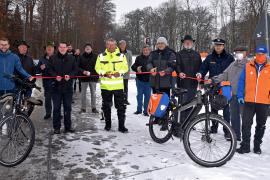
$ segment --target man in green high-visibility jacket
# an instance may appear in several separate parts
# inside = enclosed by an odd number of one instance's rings
[[[118,130],[123,133],[128,133],[128,129],[125,127],[126,111],[126,107],[124,103],[125,97],[124,90],[123,76],[128,70],[128,64],[125,55],[120,53],[119,49],[117,48],[117,44],[115,40],[110,38],[106,42],[106,48],[105,52],[99,55],[96,64],[95,68],[96,72],[100,75],[100,79],[102,99],[102,108],[104,115],[106,124],[105,129],[106,131],[110,131],[111,127],[111,115],[112,99],[114,95],[114,103],[117,110],[119,125]]]

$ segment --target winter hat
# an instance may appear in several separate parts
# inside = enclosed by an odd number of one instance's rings
[[[162,43],[164,43],[167,47],[168,43],[168,42],[166,38],[164,37],[159,37],[157,40],[157,44]]]
[[[186,36],[182,39],[181,40],[182,44],[185,40],[189,40],[195,42],[195,41],[192,37],[191,35],[184,35]]]
[[[17,46],[18,48],[20,45],[24,45],[28,47],[26,48],[30,48],[30,47],[26,41],[22,40],[20,41],[18,41]]]
[[[266,46],[265,45],[261,45],[257,47],[256,50],[256,54],[261,53],[265,54],[268,53],[268,50]]]

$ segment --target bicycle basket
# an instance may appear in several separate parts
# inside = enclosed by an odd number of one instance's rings
[[[227,104],[228,106],[228,101],[227,97],[217,94],[219,95],[214,95],[211,100],[211,107],[216,110],[223,110],[226,106]]]
[[[160,118],[164,116],[168,107],[169,103],[169,97],[166,93],[163,93],[159,94],[153,94],[151,95],[148,107],[148,113],[153,116]]]

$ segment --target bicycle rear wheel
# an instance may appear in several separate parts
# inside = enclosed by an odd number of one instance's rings
[[[32,122],[29,118],[24,115],[16,115],[14,119],[14,116],[10,116],[6,118],[0,122],[0,164],[7,167],[12,167],[17,165],[23,162],[27,157],[31,151],[33,147],[35,139],[35,131],[34,126]]]
[[[233,130],[229,124],[219,116],[214,114],[210,114],[209,121],[206,121],[206,114],[201,114],[194,119],[188,126],[185,131],[183,142],[184,143],[184,147],[188,155],[192,160],[200,165],[207,167],[218,167],[223,165],[232,158],[236,150],[237,142],[235,134]],[[221,129],[217,134],[210,133],[210,123],[214,123],[218,123],[220,128],[223,128],[223,132]],[[208,130],[206,133],[206,127],[207,126]],[[224,135],[226,131],[226,136]]]
[[[156,142],[161,144],[167,142],[172,136],[172,116],[169,115],[171,114],[168,114],[164,116],[166,117],[161,118],[157,118],[153,116],[150,116],[149,123],[149,132],[152,139]]]

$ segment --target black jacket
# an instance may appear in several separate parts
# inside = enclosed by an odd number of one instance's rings
[[[33,59],[29,56],[27,55],[18,54],[19,57],[22,65],[25,71],[29,74],[33,76],[36,74],[36,67],[35,67]]]
[[[52,76],[54,77],[59,76],[64,77],[65,75],[74,76],[77,74],[77,67],[75,57],[67,54],[63,55],[58,52],[56,55],[52,56],[50,60],[48,73]],[[71,78],[69,81],[67,81],[63,79],[59,82],[55,80],[54,79],[52,87],[54,91],[67,92],[72,92],[73,90],[73,83]]]
[[[147,67],[147,71],[149,71],[153,68],[157,68],[157,72],[164,71],[166,72],[166,75],[162,77],[158,74],[156,76],[150,75],[150,81],[151,87],[156,88],[154,89],[166,88],[170,89],[172,87],[171,83],[172,81],[172,77],[170,73],[171,73],[175,70],[176,58],[174,51],[173,53],[168,47],[163,50],[156,50],[152,52],[151,52],[150,56],[148,60]]]
[[[138,72],[137,69],[138,67],[142,66],[141,70],[143,71],[141,72],[148,72],[147,69],[147,62],[149,58],[149,55],[148,57],[143,55],[139,55],[141,56],[137,56],[135,62],[131,67],[131,68],[134,72]],[[149,82],[149,74],[137,74],[136,76],[139,81],[148,82]]]
[[[206,59],[203,62],[200,68],[200,72],[204,78],[209,71],[209,78],[211,78],[220,74],[229,67],[230,64],[234,61],[234,57],[230,54],[228,53],[224,50],[221,54],[217,54],[215,50],[214,50],[212,54],[208,55]]]
[[[42,73],[42,77],[43,76],[47,77],[50,76],[49,71],[49,66],[50,60],[47,56],[46,54],[40,58],[39,61],[38,65],[37,66],[37,73]],[[53,80],[51,79],[43,79],[43,86],[45,90],[49,90],[51,89]],[[42,65],[44,65],[47,67],[43,70],[41,70],[40,66]]]
[[[78,65],[79,73],[81,76],[85,76],[83,75],[83,71],[89,71],[91,74],[92,75],[88,78],[81,78],[81,81],[84,82],[98,82],[99,77],[98,76],[97,71],[96,73],[95,67],[97,59],[97,55],[93,53],[90,54],[84,53],[79,57],[78,61]]]
[[[199,53],[193,50],[191,50],[183,49],[177,53],[177,73],[185,73],[186,75],[187,76],[192,77],[196,77],[196,75],[199,71],[202,63],[201,57]],[[198,81],[196,81],[188,79],[181,79],[179,77],[177,83],[178,87],[186,89],[196,89],[198,85]]]

